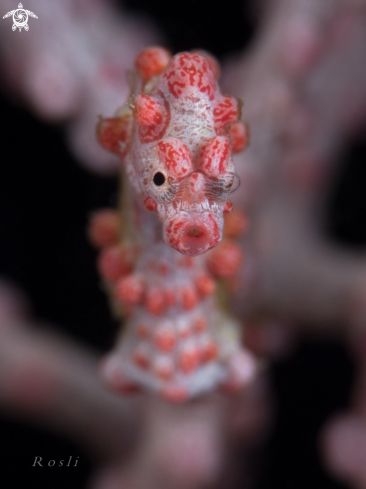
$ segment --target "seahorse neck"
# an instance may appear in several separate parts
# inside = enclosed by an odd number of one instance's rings
[[[163,243],[162,234],[162,226],[158,218],[154,213],[145,211],[140,198],[132,188],[125,171],[121,171],[121,196],[119,205],[121,224],[120,230],[121,236],[121,242],[131,246],[136,246],[141,249],[156,244]]]

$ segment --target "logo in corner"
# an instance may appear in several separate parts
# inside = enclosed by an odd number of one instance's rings
[[[13,17],[13,23],[12,30],[15,31],[17,27],[18,27],[20,32],[23,27],[27,32],[29,30],[28,21],[28,16],[38,19],[37,15],[36,15],[32,12],[28,10],[23,9],[23,5],[19,2],[18,9],[10,11],[5,15],[3,16],[3,20],[4,19],[11,16]]]

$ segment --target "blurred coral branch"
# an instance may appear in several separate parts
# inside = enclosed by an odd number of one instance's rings
[[[244,247],[249,250],[247,273],[251,276],[252,282],[245,301],[240,297],[241,310],[248,316],[262,316],[309,325],[326,326],[345,324],[353,321],[366,287],[365,264],[364,257],[338,249],[322,235],[323,206],[329,194],[341,155],[348,138],[359,131],[365,122],[366,98],[366,16],[365,5],[359,2],[346,2],[286,1],[272,2],[257,39],[249,53],[232,63],[226,73],[226,83],[242,97],[251,131],[251,143],[249,149],[237,159],[236,163],[242,182],[242,191],[235,194],[236,204],[250,207],[251,226]]]

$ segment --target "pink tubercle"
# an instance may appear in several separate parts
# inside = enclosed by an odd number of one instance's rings
[[[209,275],[207,274],[201,274],[195,281],[195,283],[197,290],[201,297],[207,297],[213,295],[216,290],[216,283],[214,279]]]
[[[215,124],[215,129],[217,134],[222,134],[227,124],[235,122],[239,119],[241,110],[239,102],[234,98],[228,95],[226,96],[221,96],[216,102],[213,112]]]
[[[189,310],[193,310],[196,306],[198,302],[198,297],[196,289],[192,286],[184,286],[186,287],[182,287],[181,292],[182,305],[183,309],[189,311]]]
[[[235,210],[230,215],[228,214],[225,215],[224,234],[224,238],[237,238],[242,235],[245,234],[248,229],[248,219],[247,214],[240,210]]]
[[[209,63],[205,57],[196,54],[184,52],[176,55],[171,59],[163,76],[163,78],[167,85],[169,91],[175,98],[179,98],[187,96],[191,86],[197,89],[203,94],[207,95],[210,101],[214,100],[217,89],[214,76]]]
[[[147,292],[145,302],[145,307],[149,313],[155,316],[159,316],[163,314],[165,310],[166,305],[165,300],[165,295],[163,290],[157,288],[153,288]]]
[[[117,246],[108,247],[103,249],[99,256],[98,261],[98,268],[99,272],[103,278],[111,282],[114,282],[127,274],[131,272],[132,267],[127,258],[126,253],[124,249],[117,245]]]
[[[139,53],[137,57],[135,62],[135,66],[138,72],[142,78],[144,82],[148,81],[151,78],[158,75],[163,72],[167,65],[172,55],[165,49],[159,46],[154,46],[145,49]]]
[[[157,209],[157,204],[151,197],[147,197],[144,201],[143,203],[144,207],[147,211],[155,212]]]
[[[144,285],[139,277],[134,275],[130,275],[126,277],[121,279],[116,285],[115,291],[115,295],[116,299],[120,301],[124,305],[128,307],[137,305],[141,303],[143,297],[144,291]]]
[[[234,122],[225,128],[226,133],[231,143],[232,151],[234,154],[239,153],[247,147],[249,143],[249,129],[247,124],[241,121],[237,121],[239,122]]]
[[[200,363],[200,353],[197,347],[189,345],[190,346],[183,347],[180,352],[178,362],[179,367],[181,371],[185,374],[189,374],[195,371],[198,367]]]
[[[114,209],[101,209],[92,215],[88,228],[88,237],[91,243],[98,248],[102,248],[109,246],[116,245],[119,240],[119,219],[118,212]]]
[[[175,348],[176,342],[176,337],[173,331],[169,328],[161,327],[156,332],[154,336],[154,342],[157,349],[161,352],[165,353],[169,353]]]
[[[229,214],[231,213],[233,209],[233,204],[229,201],[225,203],[224,208],[223,210],[224,214]]]
[[[213,250],[208,258],[208,265],[209,269],[214,276],[224,279],[230,279],[238,272],[243,262],[243,254],[239,244],[226,238],[215,250]]]
[[[208,339],[203,346],[201,354],[202,360],[202,361],[207,363],[213,361],[217,359],[219,354],[219,349],[217,343],[212,339]]]
[[[200,317],[196,318],[193,324],[194,331],[198,334],[205,332],[208,328],[208,324],[206,318],[203,316],[198,316]]]
[[[152,97],[142,94],[135,98],[135,107],[134,114],[136,121],[139,125],[139,138],[141,143],[150,143],[161,139],[164,135],[168,126],[171,117],[169,104],[160,91],[157,97]]]
[[[157,125],[162,123],[164,115],[164,107],[159,100],[154,97],[144,94],[140,94],[135,98],[134,103],[134,116],[137,123],[142,126],[152,126]]]
[[[192,156],[188,147],[180,140],[172,137],[164,139],[157,144],[157,149],[160,160],[162,161],[171,176],[176,177],[183,177],[192,171],[193,167]]]
[[[177,298],[176,297],[176,291],[173,289],[166,289],[164,293],[164,301],[167,307],[171,307],[175,305],[176,303]]]
[[[128,152],[131,141],[133,129],[133,120],[131,114],[126,114],[125,116],[109,118],[101,118],[97,126],[97,137],[99,142],[103,148],[113,153],[117,154],[120,158],[124,158]]]
[[[229,165],[231,157],[231,153],[229,140],[223,136],[216,136],[211,140],[202,148],[201,157],[201,162],[200,166],[201,170],[205,172],[209,176],[216,177],[225,173]]]

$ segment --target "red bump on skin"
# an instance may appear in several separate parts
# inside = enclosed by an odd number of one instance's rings
[[[139,138],[141,143],[150,143],[161,139],[165,133],[170,121],[170,107],[168,102],[164,97],[161,91],[158,92],[159,99],[142,94],[135,98],[135,109],[134,114],[139,126]]]
[[[196,370],[199,365],[200,361],[200,352],[196,347],[192,346],[187,346],[182,349],[179,356],[178,363],[180,369],[184,374],[189,374]]]
[[[193,324],[193,329],[194,327],[195,332],[199,334],[205,332],[208,328],[208,326],[206,318],[202,316],[196,318]]]
[[[157,204],[151,197],[147,197],[143,202],[143,204],[144,208],[148,211],[155,212],[157,209]]]
[[[148,312],[156,316],[160,316],[164,312],[166,304],[164,299],[165,299],[163,291],[159,289],[153,289],[148,291],[146,295],[145,306]]]
[[[160,102],[155,98],[151,96],[144,94],[140,94],[135,98],[134,103],[134,116],[137,123],[141,126],[149,126],[161,124],[163,119],[164,113],[164,108]]]
[[[194,50],[193,53],[195,53],[199,55],[204,57],[207,61],[213,74],[215,79],[219,79],[220,75],[220,67],[219,63],[214,56],[213,56],[209,53],[203,50]]]
[[[228,215],[225,216],[224,233],[224,237],[231,238],[236,238],[243,234],[247,231],[248,227],[248,218],[246,214],[242,211],[237,210]]]
[[[192,156],[188,147],[180,140],[172,137],[169,137],[159,142],[157,145],[158,156],[171,175],[177,177],[184,177],[193,170]]]
[[[234,122],[227,127],[225,132],[230,140],[232,151],[235,154],[240,152],[244,150],[248,146],[249,140],[249,129],[247,124],[241,121],[237,121],[239,122]]]
[[[123,276],[131,272],[133,266],[129,262],[126,255],[126,251],[119,246],[114,246],[103,249],[99,256],[97,265],[99,272],[103,278],[109,281],[114,282]]]
[[[226,214],[230,214],[232,212],[233,208],[233,204],[231,202],[227,201],[224,206],[223,213]]]
[[[170,330],[166,328],[162,328],[156,332],[154,336],[154,342],[157,348],[161,351],[165,353],[169,353],[170,352],[175,348],[176,340],[174,333]]]
[[[198,302],[198,296],[196,290],[192,287],[188,286],[181,288],[181,292],[182,306],[184,310],[191,310],[195,308]]]
[[[231,157],[230,144],[227,138],[223,136],[217,136],[212,139],[202,148],[201,153],[201,162],[200,167],[208,176],[215,177],[221,174],[225,173],[229,165]]]
[[[133,125],[133,120],[132,113],[121,117],[109,118],[100,118],[99,122],[97,125],[97,138],[103,148],[116,154],[122,158],[127,154],[132,137]]]
[[[240,105],[237,100],[230,96],[222,96],[216,104],[213,110],[214,121],[216,133],[220,136],[222,134],[226,125],[230,123],[236,122],[239,118],[241,114]]]
[[[218,357],[218,347],[217,343],[213,340],[210,340],[206,342],[206,343],[203,347],[201,353],[202,357],[202,361],[207,362],[213,361],[217,359]]]
[[[147,48],[140,52],[135,61],[135,66],[138,72],[142,78],[144,82],[148,81],[149,79],[162,73],[168,64],[171,57],[171,54],[165,49],[161,47],[155,46]]]
[[[183,53],[179,53],[172,58],[169,63],[162,78],[167,82],[167,87],[171,94],[176,98],[189,94],[190,87],[195,87],[203,94],[207,95],[209,100],[213,101],[217,89],[215,81],[210,65],[206,58],[197,54]]]
[[[115,292],[115,297],[127,307],[131,306],[135,306],[141,303],[143,296],[144,290],[144,286],[141,280],[137,276],[131,275],[121,279],[116,285]]]
[[[226,239],[221,242],[221,244],[211,251],[207,261],[208,266],[213,275],[219,278],[228,279],[234,276],[238,271],[243,262],[243,255],[240,247],[236,242]]]
[[[103,209],[94,213],[91,218],[87,231],[90,242],[96,247],[101,248],[117,244],[119,240],[119,219],[118,212],[113,209]]]
[[[216,284],[214,280],[209,275],[205,274],[206,275],[202,275],[195,280],[195,283],[197,290],[201,297],[207,297],[213,294],[216,290]]]

